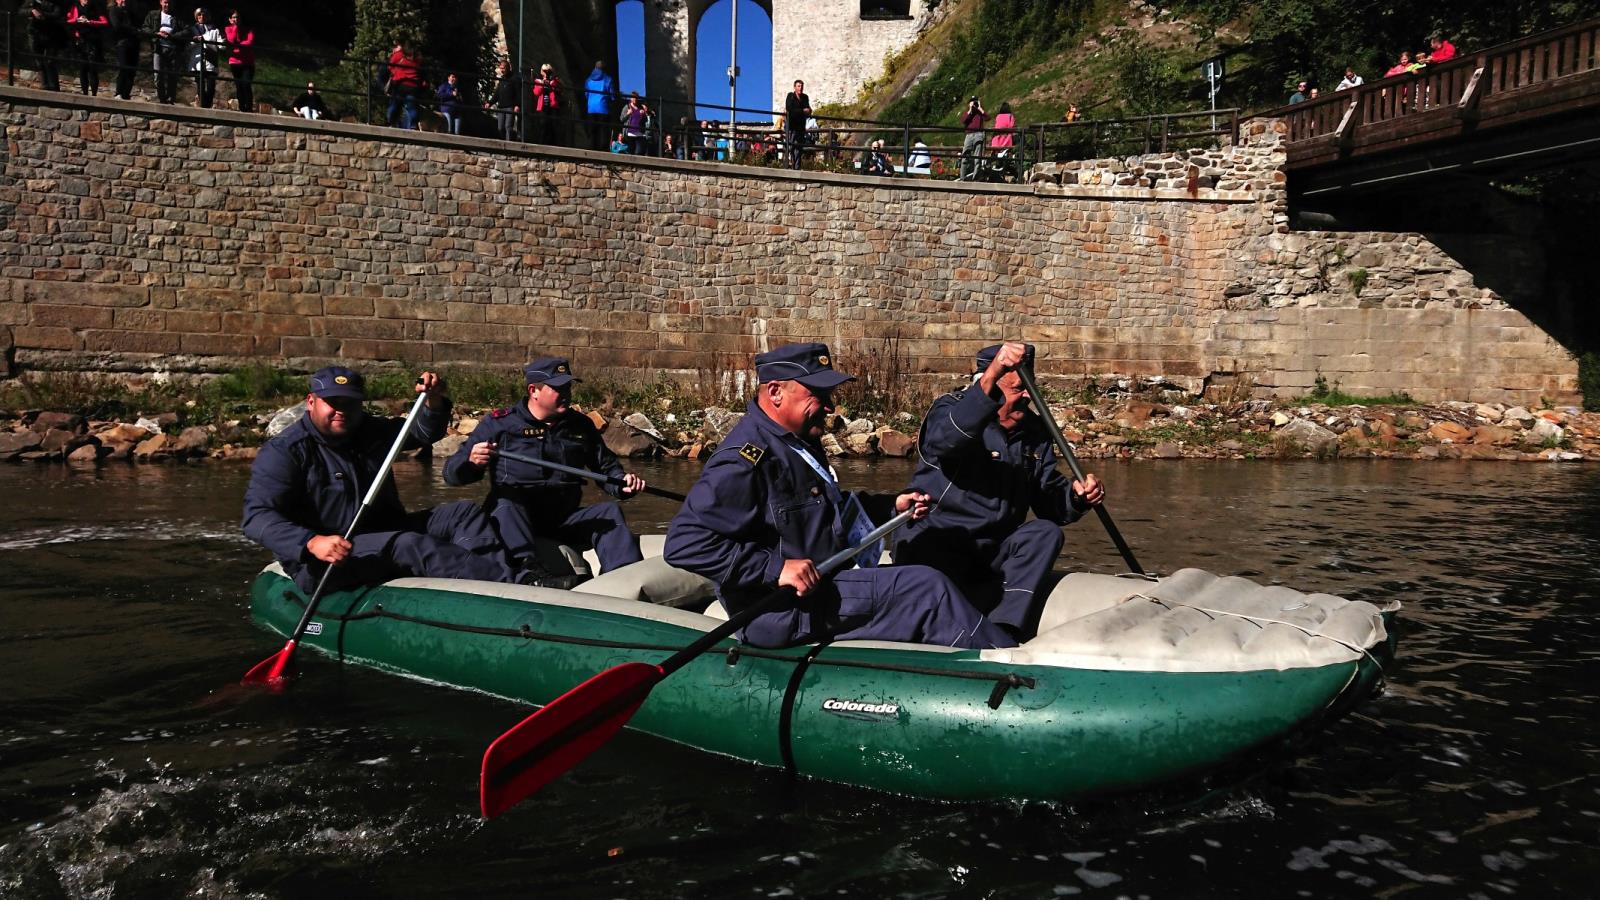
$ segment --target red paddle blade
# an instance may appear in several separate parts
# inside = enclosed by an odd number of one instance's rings
[[[486,750],[482,764],[480,787],[480,811],[485,818],[494,818],[569,769],[605,743],[633,716],[653,687],[665,674],[658,666],[634,662],[607,669],[566,692],[501,735]]]
[[[274,690],[281,690],[285,684],[289,665],[296,643],[290,639],[280,651],[255,666],[247,672],[240,682],[245,685],[264,686]]]

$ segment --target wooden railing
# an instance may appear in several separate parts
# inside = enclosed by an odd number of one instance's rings
[[[1497,99],[1573,76],[1600,71],[1600,19],[1593,19],[1423,68],[1418,72],[1378,80],[1312,100],[1263,113],[1286,120],[1292,162],[1296,143],[1332,140],[1346,152],[1374,127],[1444,110],[1454,110],[1453,120],[1476,121],[1484,100]],[[1391,129],[1381,130],[1391,143],[1397,134]]]

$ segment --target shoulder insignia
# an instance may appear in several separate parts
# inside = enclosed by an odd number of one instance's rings
[[[738,452],[741,458],[753,465],[757,464],[761,461],[765,454],[765,450],[751,443],[745,443]]]
[[[490,414],[490,418],[501,418],[510,414],[511,410],[510,408],[493,409]]]

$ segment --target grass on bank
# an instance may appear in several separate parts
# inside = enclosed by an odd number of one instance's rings
[[[1383,395],[1358,395],[1346,393],[1340,389],[1340,383],[1337,379],[1330,384],[1324,376],[1319,373],[1315,376],[1313,388],[1300,399],[1309,402],[1313,402],[1332,407],[1345,406],[1394,406],[1415,405],[1417,401],[1405,392]]]

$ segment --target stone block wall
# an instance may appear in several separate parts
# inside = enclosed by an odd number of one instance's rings
[[[1163,376],[1197,390],[1216,372],[1295,392],[1315,370],[1351,391],[1390,385],[1419,397],[1522,401],[1572,396],[1576,365],[1515,310],[1472,289],[1470,274],[1404,236],[1293,236],[1281,220],[1282,187],[1236,191],[1047,185],[967,186],[653,161],[230,112],[181,110],[0,88],[10,107],[0,114],[0,348],[18,368],[220,371],[256,359],[307,369],[333,359],[359,364],[515,366],[541,351],[572,356],[578,366],[647,376],[744,366],[750,354],[786,340],[828,340],[844,353],[896,335],[919,373],[964,374],[976,349],[1002,337],[1023,336],[1040,346],[1042,374]],[[1371,250],[1390,262],[1369,266],[1365,293],[1343,296],[1336,272],[1319,282],[1318,253],[1337,240],[1347,256]],[[1384,296],[1410,296],[1410,304],[1362,304],[1381,284]],[[1464,361],[1453,368],[1432,363],[1453,352]]]

